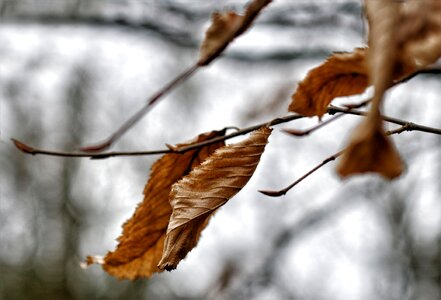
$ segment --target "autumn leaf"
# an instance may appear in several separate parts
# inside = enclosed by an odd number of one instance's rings
[[[402,77],[422,69],[435,62],[441,57],[441,0],[417,0],[397,1],[393,0],[375,1],[365,1],[366,13],[369,23],[369,35],[368,39],[369,51],[370,82],[374,85],[375,91],[381,98],[385,90],[392,85],[392,78]]]
[[[396,31],[397,46],[399,59],[402,65],[408,66],[420,69],[437,61],[441,56],[441,1],[437,0],[408,0],[398,4],[400,5],[398,24]]]
[[[369,81],[374,87],[374,93],[371,109],[366,120],[358,128],[353,134],[347,149],[338,168],[338,173],[344,176],[357,173],[376,172],[390,179],[394,178],[400,175],[403,169],[403,165],[396,149],[391,140],[385,135],[380,114],[380,110],[386,90],[394,84],[394,78],[412,73],[436,61],[441,55],[441,2],[432,0],[422,1],[411,0],[398,2],[394,0],[370,1],[365,0],[365,4],[369,25],[368,53]]]
[[[301,81],[292,97],[292,101],[289,106],[288,110],[309,117],[315,116],[322,117],[326,112],[328,106],[335,97],[348,96],[361,93],[368,87],[368,72],[365,59],[366,53],[366,49],[362,48],[357,48],[351,53],[336,53],[327,58],[325,62],[308,73],[304,80]]]
[[[389,179],[393,179],[399,176],[404,169],[403,164],[393,143],[385,133],[382,126],[382,120],[378,117],[372,120],[368,117],[354,132],[353,136],[343,154],[337,168],[337,173],[343,177],[355,174],[372,172],[377,173]]]
[[[385,0],[383,1],[365,1],[366,5],[366,11],[369,23],[369,36],[368,41],[369,47],[368,51],[369,73],[370,84],[374,85],[374,95],[373,97],[371,111],[378,111],[385,91],[392,85],[392,81],[396,60],[397,42],[395,38],[395,32],[398,20],[399,8],[399,4],[394,0]],[[373,129],[375,126],[371,126]]]
[[[152,167],[150,177],[144,189],[144,199],[138,206],[132,217],[123,225],[123,232],[119,239],[119,244],[114,252],[110,252],[101,260],[94,257],[87,257],[87,263],[101,263],[108,273],[122,279],[133,279],[141,277],[150,277],[153,273],[162,271],[156,267],[162,255],[167,226],[172,212],[168,197],[173,184],[187,174],[202,162],[218,148],[224,145],[223,141],[200,148],[188,151],[182,154],[170,153],[163,156]],[[176,148],[187,146],[214,138],[225,134],[225,130],[201,134],[191,142],[183,144],[177,144]]]
[[[159,264],[160,269],[172,270],[197,244],[201,232],[215,211],[242,189],[252,176],[259,162],[261,156],[268,141],[271,130],[267,126],[253,132],[248,139],[241,142],[220,148],[202,163],[181,180],[173,185],[170,195],[170,203],[173,209],[168,228],[163,255]]]
[[[232,11],[221,13],[216,12],[212,14],[212,23],[206,32],[204,40],[201,45],[198,63],[199,66],[207,65],[219,55],[236,37],[240,35],[248,29],[254,20],[263,8],[269,4],[272,0],[253,0],[247,7],[244,15],[239,15]]]

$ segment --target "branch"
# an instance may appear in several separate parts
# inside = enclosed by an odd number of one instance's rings
[[[286,187],[282,189],[277,191],[269,190],[259,190],[259,192],[265,195],[272,197],[277,197],[285,195],[288,191],[321,168],[330,162],[334,160],[344,153],[345,149],[343,149],[333,154],[325,159],[302,176]],[[383,119],[393,123],[403,125],[397,129],[391,130],[386,132],[386,136],[387,135],[399,134],[406,131],[419,131],[441,135],[441,129],[424,126],[409,122],[403,121],[398,119],[387,117],[383,117]],[[350,110],[351,114],[366,116],[367,112],[362,112]],[[338,108],[336,109],[345,111],[346,109]]]
[[[101,159],[118,156],[134,156],[163,154],[175,152],[169,149],[148,151],[122,152],[112,151],[114,152],[99,153],[93,154],[81,152],[68,152],[47,150],[33,147],[22,142],[16,139],[11,139],[13,143],[18,149],[27,154],[36,155],[43,155],[63,157],[89,158],[94,159]]]
[[[226,140],[249,133],[263,126],[273,126],[304,118],[304,116],[295,114],[277,118],[241,129],[234,127],[226,127],[226,129],[236,129],[236,131],[230,134],[188,146],[179,148],[169,147],[168,149],[164,149],[148,151],[130,151],[126,152],[122,151],[116,151],[100,153],[68,152],[48,150],[33,147],[22,142],[16,139],[11,140],[18,149],[25,153],[33,155],[45,155],[63,157],[74,157],[81,158],[102,159],[120,156],[142,156],[172,153],[182,153],[221,141]],[[395,130],[394,134],[403,132],[404,131],[418,131],[441,135],[441,129],[417,124],[403,120],[386,116],[382,116],[384,121],[403,126]],[[335,106],[329,106],[328,113],[330,114],[341,113],[333,118],[329,119],[327,124],[329,124],[331,120],[335,120],[339,116],[347,114],[362,116],[366,116],[367,112],[356,110],[349,108],[342,108]],[[308,131],[313,131],[317,129],[312,128]],[[322,128],[321,124],[315,127]]]
[[[119,152],[115,151],[111,152],[99,153],[70,152],[56,151],[41,149],[28,145],[16,139],[12,139],[12,141],[17,148],[26,154],[37,155],[45,155],[63,157],[89,158],[94,159],[102,159],[119,156],[141,156],[162,154],[171,153],[182,153],[218,142],[249,133],[264,126],[273,126],[299,119],[304,117],[300,115],[289,115],[284,117],[278,118],[265,122],[241,129],[234,127],[226,127],[226,129],[236,129],[237,131],[227,135],[214,138],[209,140],[184,147],[178,148],[170,146],[166,149],[147,151],[141,151]]]
[[[146,114],[153,106],[159,99],[171,91],[176,87],[182,82],[191,76],[200,66],[195,64],[177,76],[170,82],[167,84],[148,99],[146,104],[130,118],[119,127],[114,133],[101,143],[94,145],[84,147],[80,148],[81,151],[88,152],[99,152],[104,150],[108,148],[126,132]]]
[[[146,115],[152,106],[164,95],[182,82],[190,77],[198,68],[206,66],[218,58],[233,40],[242,34],[248,29],[264,7],[265,7],[273,0],[254,0],[247,5],[244,15],[240,19],[239,23],[234,26],[229,25],[217,15],[218,18],[212,17],[212,24],[206,32],[205,39],[202,44],[200,54],[196,63],[191,67],[179,75],[167,85],[161,89],[148,100],[146,105],[143,107],[130,118],[115,132],[107,139],[96,145],[87,146],[79,149],[82,151],[89,152],[100,152],[108,148],[145,115]],[[219,31],[224,32],[219,36]]]
[[[288,186],[278,191],[266,190],[259,190],[259,192],[265,195],[272,197],[278,197],[284,195],[291,189],[298,184],[311,175],[319,169],[330,162],[335,160],[338,157],[345,151],[341,150],[325,159],[319,164],[317,165],[298,179]]]
[[[386,116],[382,116],[382,120],[405,127],[402,131],[418,131],[435,134],[437,135],[441,135],[441,129],[427,126],[421,125],[396,118]],[[366,116],[368,112],[358,110],[343,108],[331,105],[328,110],[328,113],[332,115],[332,114],[339,113],[349,114],[361,116]]]

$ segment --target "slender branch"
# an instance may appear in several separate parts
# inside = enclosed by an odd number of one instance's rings
[[[124,152],[118,151],[99,153],[69,152],[45,150],[30,146],[16,139],[11,140],[18,149],[25,153],[33,155],[44,155],[64,157],[75,157],[82,158],[101,159],[119,156],[141,156],[162,154],[171,153],[182,153],[218,142],[249,133],[264,126],[273,126],[303,118],[301,115],[289,115],[284,117],[274,119],[268,122],[265,122],[241,129],[234,127],[226,127],[226,129],[232,129],[237,130],[230,134],[214,138],[209,140],[184,147],[170,149],[172,148],[158,150],[146,151],[136,151]]]
[[[146,104],[130,118],[119,127],[114,133],[101,143],[80,148],[81,151],[88,152],[99,152],[104,150],[108,148],[136,123],[148,112],[159,99],[171,91],[176,87],[182,82],[189,78],[200,66],[195,64],[174,78],[172,81],[167,84],[148,99]]]
[[[321,168],[330,162],[333,161],[342,154],[344,153],[345,149],[343,149],[333,154],[325,159],[306,173],[285,188],[276,191],[272,190],[259,190],[259,192],[265,195],[272,197],[277,197],[285,195],[288,191]],[[431,133],[441,135],[441,129],[438,129],[425,126],[417,125],[417,124],[396,119],[392,119],[395,121],[392,123],[402,123],[400,127],[396,129],[392,130],[386,132],[386,136],[387,135],[399,134],[406,131],[419,131]],[[368,113],[364,112],[361,114],[355,114],[364,116]]]
[[[303,118],[305,117],[297,114],[295,115],[289,115],[284,117],[273,119],[273,120],[248,127],[227,135],[215,138],[199,143],[176,149],[177,153],[182,153],[193,149],[209,145],[220,141],[225,140],[242,135],[249,133],[260,128],[264,126],[272,126],[277,125],[291,121]]]
[[[54,151],[36,148],[26,144],[20,141],[15,139],[11,139],[15,146],[20,150],[25,153],[33,155],[43,155],[63,157],[89,158],[94,159],[101,159],[118,156],[134,156],[149,155],[164,154],[174,152],[170,149],[147,151],[121,152],[115,151],[111,152],[99,153],[94,154],[81,152],[72,152]]]
[[[441,135],[441,129],[422,125],[417,124],[400,119],[386,116],[382,115],[382,119],[387,122],[403,126],[405,126],[404,131],[418,131],[435,134],[437,135]],[[367,116],[368,112],[358,110],[343,108],[331,105],[328,110],[329,114],[341,113],[362,116]]]
[[[273,126],[304,118],[303,116],[295,114],[277,118],[241,129],[234,127],[226,127],[226,129],[235,129],[236,131],[230,134],[224,136],[220,136],[209,140],[184,147],[179,148],[154,150],[150,151],[130,151],[126,152],[122,151],[116,151],[100,153],[68,152],[47,150],[33,147],[15,139],[12,140],[15,146],[20,150],[25,153],[33,155],[44,155],[64,157],[72,157],[98,159],[103,159],[111,157],[124,156],[141,156],[162,154],[171,153],[181,153],[212,144],[221,141],[226,140],[246,134],[264,126]],[[418,131],[441,135],[441,129],[417,124],[403,120],[386,116],[383,116],[383,120],[392,123],[403,126],[403,127],[396,130],[399,133],[405,131]],[[341,115],[350,114],[360,116],[366,116],[367,112],[351,109],[332,106],[328,110],[329,114],[341,113]]]
[[[251,25],[262,9],[268,5],[272,0],[255,1],[249,3],[242,18],[238,26],[234,28],[231,32],[227,32],[224,37],[215,43],[215,46],[210,46],[208,51],[202,51],[197,62],[187,70],[182,73],[152,96],[143,107],[124,123],[123,123],[121,127],[108,138],[101,143],[80,148],[81,151],[88,152],[100,152],[108,148],[145,115],[146,115],[155,103],[163,96],[177,86],[182,82],[190,77],[197,69],[208,65],[221,55],[221,54],[233,40],[245,32]],[[206,39],[202,44],[202,49],[204,49],[206,45],[206,41],[210,40],[209,34],[213,27],[210,27],[206,34]]]
[[[259,192],[265,195],[273,197],[278,197],[284,195],[291,189],[298,184],[311,175],[319,169],[330,162],[335,160],[338,157],[345,151],[343,150],[340,151],[328,157],[321,162],[321,163],[317,165],[298,179],[288,186],[282,189],[277,191],[267,190],[259,190]]]

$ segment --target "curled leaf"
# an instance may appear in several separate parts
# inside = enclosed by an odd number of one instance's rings
[[[373,118],[368,117],[354,132],[348,146],[343,153],[340,161],[337,167],[337,173],[343,177],[355,174],[372,172],[377,173],[389,179],[393,179],[399,176],[404,169],[403,164],[397,151],[393,143],[385,133],[382,127],[382,122],[380,118]]]
[[[309,71],[305,79],[301,81],[292,97],[292,101],[289,106],[288,111],[295,112],[310,117],[315,116],[322,117],[326,112],[328,106],[335,97],[348,96],[361,93],[368,87],[368,72],[365,59],[366,53],[366,49],[362,48],[357,48],[351,53],[336,53],[327,58],[325,62],[319,66]]]
[[[239,15],[233,12],[218,13],[216,12],[212,14],[212,23],[206,32],[204,41],[201,45],[198,63],[201,66],[207,65],[219,55],[236,37],[240,35],[248,29],[261,10],[273,0],[253,0],[247,7],[244,15]]]
[[[173,185],[170,195],[170,203],[173,209],[168,228],[163,255],[159,264],[160,269],[173,270],[188,252],[196,246],[202,230],[207,224],[209,219],[218,208],[224,204],[244,187],[255,171],[268,140],[271,130],[267,126],[253,132],[248,139],[238,143],[223,147],[217,150],[213,154],[181,180]]]
[[[123,225],[123,232],[119,239],[119,244],[114,252],[108,252],[104,259],[97,260],[93,257],[87,257],[86,264],[100,263],[108,273],[122,279],[133,279],[141,277],[149,277],[156,272],[160,272],[157,265],[162,255],[167,226],[172,212],[168,197],[173,184],[187,174],[202,162],[218,148],[224,145],[223,141],[180,154],[170,153],[165,155],[152,166],[150,177],[144,189],[144,199],[138,206],[132,217]],[[225,130],[201,134],[192,141],[176,147],[187,146],[217,137],[225,134]]]
[[[397,1],[393,0],[371,1],[365,0],[366,11],[370,27],[368,40],[369,46],[368,53],[369,81],[374,87],[374,93],[371,110],[367,119],[355,131],[338,167],[338,173],[343,176],[357,173],[376,172],[387,178],[392,179],[400,175],[403,169],[403,165],[394,145],[384,133],[380,116],[380,109],[386,90],[392,86],[394,78],[406,76],[436,61],[441,55],[441,2],[437,0],[431,0],[423,1],[417,0]]]

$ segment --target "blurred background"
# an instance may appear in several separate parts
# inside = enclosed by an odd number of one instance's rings
[[[105,138],[141,106],[150,95],[194,62],[212,11],[228,9],[243,10],[246,0],[0,0],[0,176],[1,188],[0,211],[0,299],[67,299],[301,299],[305,300],[406,299],[431,300],[441,299],[441,140],[439,136],[416,132],[404,133],[393,137],[407,165],[406,173],[393,183],[373,175],[361,176],[342,181],[335,175],[332,162],[283,197],[269,198],[258,193],[257,189],[281,189],[341,148],[360,117],[347,116],[307,137],[295,139],[280,132],[281,128],[308,128],[318,123],[316,119],[300,120],[276,127],[256,172],[247,186],[214,216],[197,246],[174,271],[153,276],[150,280],[120,281],[108,276],[98,265],[82,270],[79,263],[88,255],[103,254],[114,249],[124,221],[130,217],[138,203],[151,165],[159,156],[114,158],[99,160],[24,155],[11,146],[10,137],[41,148],[70,151]],[[365,28],[360,0],[278,0],[266,8],[252,29],[232,44],[222,57],[187,81],[165,98],[113,147],[116,151],[164,149],[164,144],[187,141],[202,132],[229,126],[247,126],[286,115],[291,93],[309,69],[319,64],[333,51],[348,51],[365,44]],[[421,75],[389,91],[385,111],[387,115],[430,126],[441,128],[439,97],[441,90],[440,75]]]

